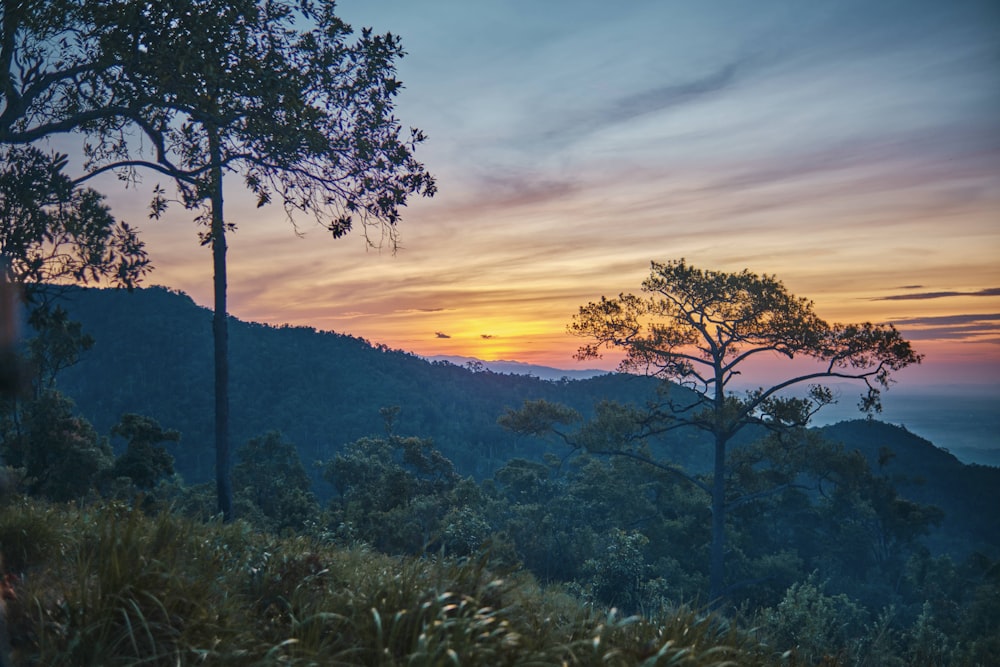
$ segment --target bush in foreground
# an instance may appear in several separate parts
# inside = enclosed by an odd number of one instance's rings
[[[8,569],[16,574],[17,599],[8,603],[7,623],[14,665],[86,666],[131,665],[672,665],[775,664],[762,647],[735,629],[686,609],[648,620],[588,606],[557,590],[542,591],[527,574],[498,577],[479,559],[397,559],[362,548],[337,546],[304,537],[279,538],[250,529],[246,524],[201,523],[167,513],[151,518],[122,504],[83,508],[59,507],[19,499],[0,508],[0,546]]]

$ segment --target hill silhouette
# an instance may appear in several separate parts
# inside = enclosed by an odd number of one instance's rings
[[[891,478],[901,494],[912,500],[940,507],[945,513],[944,524],[931,536],[930,547],[936,552],[954,552],[957,539],[973,537],[966,550],[994,551],[1000,541],[1000,516],[997,512],[997,490],[1000,486],[1000,467],[964,464],[952,454],[935,446],[929,441],[909,432],[903,427],[872,420],[851,420],[818,429],[830,440],[843,444],[846,449],[861,451],[875,470],[879,470],[880,451],[885,447],[892,452],[892,457],[881,469],[881,473]]]
[[[380,408],[399,405],[396,433],[432,438],[464,474],[486,476],[512,456],[533,456],[539,443],[517,438],[495,424],[504,409],[517,407],[530,398],[561,401],[587,414],[595,402],[609,396],[624,402],[642,403],[657,384],[650,378],[610,374],[581,381],[547,381],[534,377],[479,371],[445,362],[428,362],[415,355],[346,335],[307,328],[249,323],[232,318],[230,323],[232,440],[234,447],[269,430],[278,430],[299,447],[304,462],[330,458],[343,445],[365,436],[384,432]],[[154,287],[131,292],[97,289],[69,290],[64,306],[96,343],[79,364],[65,370],[58,379],[59,388],[74,399],[81,413],[104,433],[125,413],[135,412],[155,418],[166,427],[180,430],[184,439],[175,453],[180,471],[188,481],[203,481],[213,477],[213,395],[211,313],[180,292]]]
[[[641,405],[655,392],[656,379],[614,373],[580,380],[553,381],[436,362],[352,336],[309,328],[248,323],[233,318],[230,324],[231,352],[232,443],[235,447],[270,430],[278,430],[298,447],[302,461],[328,460],[347,443],[384,431],[380,408],[399,405],[396,433],[431,438],[463,474],[485,479],[512,457],[538,458],[548,446],[537,440],[519,438],[497,426],[496,419],[508,408],[518,407],[526,400],[543,399],[568,405],[587,415],[598,401],[608,399]],[[77,365],[62,371],[57,386],[74,399],[81,413],[103,434],[127,411],[146,415],[183,434],[181,444],[172,447],[178,470],[190,484],[211,479],[214,462],[211,312],[181,292],[155,287],[134,291],[76,288],[68,291],[64,307],[97,342]],[[945,509],[946,521],[934,540],[943,552],[959,533],[972,537],[968,548],[994,552],[1000,536],[995,490],[1000,487],[1000,468],[963,464],[952,455],[902,428],[871,420],[855,420],[820,428],[829,439],[861,451],[877,470],[881,447],[887,447],[896,455],[881,472],[893,478],[906,497]],[[654,444],[660,453],[696,472],[706,470],[708,448],[698,447],[698,435],[675,436]]]

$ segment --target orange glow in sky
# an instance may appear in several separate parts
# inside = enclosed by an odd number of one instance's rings
[[[404,84],[396,115],[430,135],[416,155],[439,180],[439,195],[404,209],[398,252],[368,250],[361,235],[335,241],[303,221],[297,237],[279,209],[257,209],[241,194],[239,177],[230,177],[227,218],[238,225],[230,246],[230,312],[241,319],[335,330],[422,355],[455,355],[512,360],[571,369],[596,367],[571,358],[581,341],[565,332],[578,307],[594,299],[638,290],[652,260],[685,259],[699,268],[776,274],[794,294],[814,299],[818,314],[828,320],[894,322],[926,357],[923,366],[902,372],[900,380],[920,384],[985,384],[1000,389],[1000,73],[995,67],[1000,10],[991,2],[736,3],[714,13],[700,3],[584,3],[568,16],[567,3],[539,3],[523,13],[472,3],[349,0],[336,5],[347,22],[399,34],[408,53],[398,72]],[[180,289],[211,307],[210,251],[199,246],[190,214],[178,208],[161,221],[145,221],[146,191],[127,191],[111,179],[101,183],[119,217],[139,225],[156,268],[148,282]]]

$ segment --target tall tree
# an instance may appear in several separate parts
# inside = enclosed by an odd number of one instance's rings
[[[119,141],[114,132],[103,132],[87,147],[92,175],[115,169],[129,177],[144,167],[170,176],[177,185],[181,202],[189,208],[201,208],[202,242],[213,249],[215,311],[216,461],[220,511],[229,519],[232,513],[228,432],[227,233],[236,228],[224,215],[224,174],[237,172],[262,207],[277,197],[291,221],[299,213],[312,217],[339,239],[359,220],[370,243],[395,242],[399,210],[411,195],[433,196],[436,184],[412,153],[425,136],[415,129],[405,138],[393,113],[393,100],[402,86],[395,78],[395,61],[404,54],[397,36],[378,36],[365,29],[358,40],[350,42],[351,28],[334,14],[333,3],[200,0],[163,0],[147,3],[118,3],[119,23],[109,28],[103,46],[114,61],[123,63],[123,78],[114,84],[140,101],[141,111],[126,113],[146,136],[151,152],[139,157],[133,145]],[[152,207],[155,216],[163,212],[168,199],[159,188]]]
[[[623,371],[648,373],[680,385],[685,391],[666,389],[663,407],[643,419],[646,432],[663,432],[690,426],[709,433],[714,444],[714,466],[710,483],[691,480],[712,498],[712,538],[710,562],[710,598],[717,601],[725,595],[725,530],[727,511],[752,499],[727,486],[727,450],[736,434],[752,424],[778,431],[803,427],[818,409],[835,401],[833,392],[821,382],[832,380],[858,381],[866,388],[859,407],[867,411],[880,410],[880,392],[889,387],[892,373],[922,359],[891,324],[829,324],[814,313],[813,302],[792,295],[775,276],[753,274],[747,270],[735,273],[696,269],[682,260],[652,262],[650,276],[642,284],[644,295],[624,294],[583,305],[568,330],[593,340],[579,349],[578,359],[596,358],[604,348],[625,352],[619,368]],[[812,365],[791,364],[786,378],[768,386],[742,392],[732,385],[749,366],[748,362],[762,357],[811,360]],[[789,396],[786,392],[796,387],[809,387],[805,397]]]

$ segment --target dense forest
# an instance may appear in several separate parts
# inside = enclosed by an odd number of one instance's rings
[[[677,473],[701,479],[711,474],[708,442],[694,430],[678,430],[645,439],[641,446],[650,458],[608,455],[580,442],[626,436],[628,421],[657,399],[659,380],[619,373],[578,381],[548,381],[426,360],[349,336],[297,327],[275,327],[232,320],[234,491],[239,524],[274,537],[266,546],[240,542],[249,554],[297,552],[281,561],[301,585],[352,554],[328,549],[366,549],[396,558],[421,558],[431,570],[412,577],[445,577],[432,569],[453,562],[450,577],[461,579],[468,568],[522,583],[497,597],[525,596],[524,577],[570,597],[585,609],[612,609],[650,619],[676,618],[711,633],[739,631],[746,664],[986,664],[1000,649],[1000,518],[993,509],[1000,468],[967,465],[900,427],[863,419],[777,437],[762,429],[742,434],[731,459],[731,478],[749,491],[728,515],[730,605],[705,617],[710,513],[703,497]],[[211,522],[216,511],[212,491],[211,315],[185,295],[168,289],[114,290],[72,288],[61,295],[69,324],[57,330],[79,350],[55,364],[50,389],[8,413],[2,446],[10,485],[38,500],[83,502],[99,498],[161,518],[156,526],[143,519],[95,515],[65,521],[96,521],[106,530],[132,530],[140,551],[156,541],[155,532],[181,530],[171,521]],[[24,525],[10,514],[0,521],[5,556],[29,570],[33,548],[10,536]],[[565,418],[564,430],[532,437],[512,426],[540,411]],[[73,348],[49,339],[47,355]],[[599,635],[615,624],[572,631]],[[489,595],[478,578],[469,595]],[[278,584],[277,600],[296,597]],[[50,512],[30,504],[17,512]],[[554,603],[546,598],[531,602],[541,608]],[[18,447],[29,440],[40,454]]]
[[[301,327],[273,326],[230,320],[232,367],[232,431],[236,443],[272,430],[279,431],[300,450],[304,462],[328,459],[350,442],[383,430],[380,408],[400,406],[395,426],[399,432],[431,438],[464,475],[489,478],[503,462],[514,456],[541,457],[540,445],[507,432],[495,423],[504,410],[534,398],[557,401],[588,412],[598,400],[613,396],[624,402],[643,402],[657,384],[651,378],[609,375],[580,382],[545,382],[532,377],[479,372],[444,362],[429,363],[412,354],[386,348],[355,337]],[[79,289],[65,293],[64,308],[95,340],[78,364],[61,371],[57,386],[76,401],[79,411],[105,433],[124,412],[145,414],[183,433],[183,441],[172,452],[186,481],[201,482],[212,479],[214,462],[212,447],[212,366],[211,313],[184,295],[161,288],[148,288],[135,293],[113,290]]]
[[[902,428],[867,419],[808,429],[814,413],[836,401],[824,382],[854,382],[870,416],[898,371],[923,359],[892,323],[828,323],[773,275],[699,269],[682,259],[652,260],[642,291],[582,305],[568,329],[585,339],[580,359],[623,351],[622,372],[583,380],[547,381],[425,359],[336,333],[242,322],[228,316],[228,240],[238,229],[228,192],[238,187],[261,207],[277,205],[296,229],[307,220],[338,240],[354,230],[372,247],[397,249],[397,225],[408,202],[437,193],[437,180],[414,154],[427,135],[396,117],[400,36],[364,28],[355,35],[331,2],[231,0],[124,2],[5,2],[0,11],[0,586],[0,665],[88,667],[154,665],[991,665],[1000,653],[1000,519],[994,509],[1000,468],[966,465]],[[153,267],[144,242],[95,188],[113,175],[129,189],[156,175],[145,195],[150,218],[181,212],[197,224],[197,239],[212,253],[212,311],[167,288],[138,289]],[[776,355],[821,362],[817,369],[750,392],[734,388],[747,360]],[[714,77],[667,91],[715,91]]]

